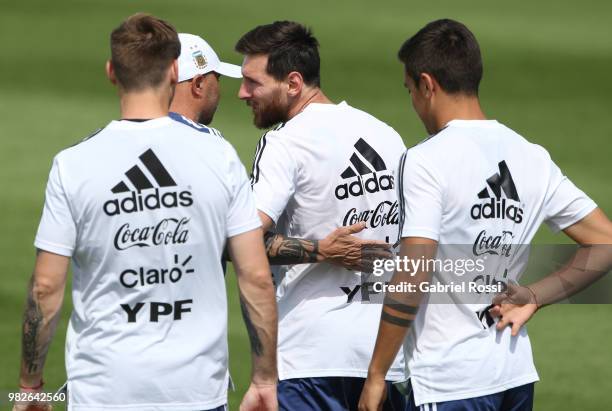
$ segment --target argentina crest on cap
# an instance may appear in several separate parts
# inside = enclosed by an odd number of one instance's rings
[[[203,54],[202,51],[198,50],[194,52],[193,51],[192,56],[193,58],[197,68],[200,69],[204,69],[207,65],[207,60]]]

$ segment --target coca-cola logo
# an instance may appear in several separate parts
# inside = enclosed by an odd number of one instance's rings
[[[484,254],[497,255],[504,257],[509,257],[512,247],[512,241],[514,237],[513,232],[505,230],[498,235],[488,235],[486,230],[482,230],[477,237],[473,245],[473,253],[476,257]]]
[[[368,227],[375,228],[387,225],[397,225],[399,221],[398,205],[397,201],[393,202],[389,201],[382,201],[378,206],[373,209],[359,211],[357,208],[351,208],[346,214],[343,221],[343,226],[352,225],[363,221],[367,223]]]
[[[175,218],[166,218],[154,225],[141,227],[131,227],[129,223],[125,223],[118,229],[114,238],[114,245],[117,250],[125,250],[132,247],[147,247],[174,244],[182,244],[186,243],[189,237],[188,223],[191,219],[183,217],[179,219]]]

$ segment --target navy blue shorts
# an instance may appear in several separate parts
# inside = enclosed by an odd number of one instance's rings
[[[279,410],[288,411],[350,411],[357,410],[359,400],[365,379],[356,377],[320,377],[316,378],[302,378],[282,380],[278,385],[278,392]],[[387,386],[387,399],[383,406],[383,411],[406,411],[406,398],[388,381]]]
[[[408,404],[407,411],[530,411],[533,409],[534,387],[534,383],[528,384],[497,393],[473,398],[442,402],[427,404],[423,404],[418,407],[415,405],[413,393],[410,386],[410,394],[408,397]]]
[[[203,410],[206,411],[226,411],[228,410],[227,405],[223,405],[221,406],[220,406],[214,409],[208,410]]]

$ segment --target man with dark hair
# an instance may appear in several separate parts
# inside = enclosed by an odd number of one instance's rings
[[[221,62],[215,52],[205,40],[192,34],[179,33],[182,49],[178,62],[179,79],[170,108],[170,116],[180,121],[191,121],[194,127],[207,126],[211,123],[219,103],[219,76],[223,75],[235,78],[241,78],[240,66]],[[268,232],[265,236],[266,251],[270,262],[274,264],[298,264],[306,262],[320,262],[325,261],[343,266],[349,269],[357,269],[371,272],[373,261],[368,253],[363,254],[362,249],[369,250],[373,247],[379,247],[379,257],[385,257],[385,249],[380,247],[386,242],[363,240],[351,234],[362,231],[366,225],[360,222],[346,227],[337,228],[324,238],[317,240],[291,238],[278,233]],[[214,135],[223,136],[220,131],[211,127],[207,127]]]
[[[245,170],[232,146],[206,128],[167,114],[179,73],[176,62],[181,48],[176,30],[168,23],[149,15],[135,14],[126,20],[111,34],[111,58],[105,67],[110,81],[118,87],[122,117],[55,157],[47,186],[44,209],[35,241],[37,255],[24,317],[20,385],[24,393],[37,393],[43,390],[43,370],[46,354],[58,321],[69,264],[73,260],[73,309],[66,342],[67,391],[70,410],[225,410],[229,380],[227,344],[227,305],[221,258],[226,243],[236,269],[247,329],[251,340],[253,370],[251,384],[242,403],[241,410],[276,410],[276,348],[277,316],[274,291],[265,254],[261,226]],[[16,404],[16,411],[32,404]]]
[[[363,262],[388,257],[388,240],[396,238],[398,225],[397,200],[394,189],[393,168],[405,147],[400,137],[391,127],[344,102],[333,104],[320,89],[318,42],[309,29],[295,22],[280,21],[258,27],[245,34],[237,43],[236,50],[245,55],[242,67],[243,81],[238,95],[252,108],[256,127],[263,128],[281,124],[264,135],[257,146],[251,181],[259,214],[266,232],[276,226],[276,232],[283,236],[302,238],[322,238],[335,230],[346,236],[368,228],[357,235],[375,247],[352,249],[352,257]],[[267,243],[272,264],[286,264],[274,268],[279,308],[279,407],[285,410],[355,410],[375,339],[375,325],[380,315],[381,304],[373,304],[375,296],[369,284],[373,279],[363,267],[337,264],[345,250],[339,250],[339,255],[318,257],[319,243],[305,240],[278,239]],[[405,403],[403,396],[392,387],[384,410],[402,410]],[[401,376],[402,359],[400,355],[385,378],[390,382]],[[275,252],[287,258],[274,259]]]
[[[420,286],[449,284],[445,279],[477,282],[476,278],[459,278],[465,274],[450,270],[447,277],[441,269],[431,273],[426,268],[407,273],[397,268],[390,285],[406,282],[414,286],[416,292],[392,293],[386,297],[376,344],[359,407],[361,411],[378,411],[385,395],[384,375],[403,342],[405,348],[410,410],[532,410],[534,383],[538,378],[526,329],[522,327],[542,304],[549,304],[574,293],[609,269],[609,249],[598,247],[579,248],[573,264],[527,287],[515,285],[524,267],[526,249],[543,221],[556,231],[561,231],[581,245],[612,244],[612,224],[592,200],[565,177],[544,148],[530,143],[518,134],[494,120],[487,120],[480,106],[477,92],[483,69],[479,47],[473,34],[460,22],[439,19],[427,25],[404,43],[399,52],[405,71],[405,85],[411,95],[412,105],[431,137],[405,152],[398,168],[398,190],[401,201],[400,257],[412,260],[438,258],[454,253],[455,258],[474,259],[485,254],[488,258],[485,267],[490,284],[503,284],[506,291],[496,296],[494,291],[462,296],[452,292],[422,294]],[[507,238],[508,244],[503,253],[498,250],[495,239],[484,245],[478,241],[485,232],[488,238]]]

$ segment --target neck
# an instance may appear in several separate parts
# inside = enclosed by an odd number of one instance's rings
[[[166,116],[168,113],[169,104],[171,97],[171,91],[152,89],[147,89],[142,91],[132,92],[120,93],[120,106],[121,118],[128,119],[151,119]]]
[[[177,99],[173,99],[173,101],[170,107],[169,111],[177,113],[197,123],[200,113],[195,106],[186,104],[174,104]]]
[[[486,120],[486,117],[482,110],[477,96],[458,96],[448,95],[444,98],[449,100],[442,105],[441,104],[441,109],[435,114],[432,122],[433,124],[432,130],[427,130],[433,133],[437,132],[447,125],[451,120]]]
[[[332,101],[327,98],[320,88],[306,88],[301,94],[299,99],[297,99],[291,107],[288,114],[288,120],[292,118],[304,110],[308,105],[312,103],[329,104],[333,104]]]

